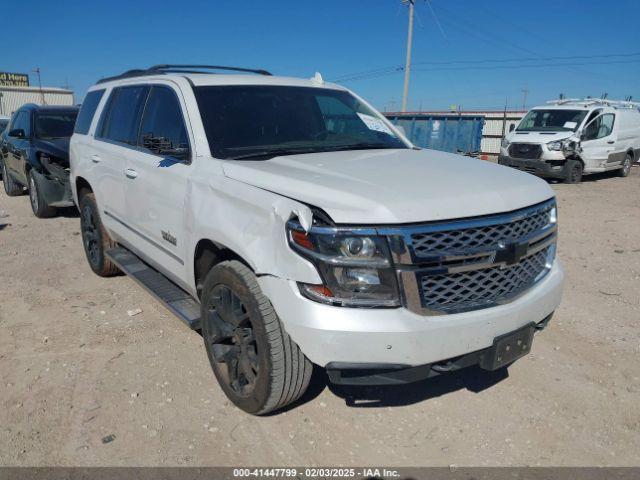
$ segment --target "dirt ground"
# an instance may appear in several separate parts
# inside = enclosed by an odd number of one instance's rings
[[[101,279],[91,272],[83,255],[78,217],[71,209],[58,218],[38,220],[31,213],[27,196],[12,198],[0,193],[0,465],[52,466],[285,465],[461,466],[504,465],[640,465],[640,169],[636,167],[627,179],[599,175],[579,185],[554,184],[559,200],[560,230],[559,255],[568,273],[564,300],[548,329],[537,336],[531,354],[513,365],[506,376],[492,376],[474,369],[404,387],[339,390],[329,386],[319,371],[302,403],[282,413],[264,418],[251,417],[230,405],[215,382],[199,334],[188,329],[127,277]],[[126,311],[138,308],[143,312],[131,317]]]

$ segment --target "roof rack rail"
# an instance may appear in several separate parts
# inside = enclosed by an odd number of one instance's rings
[[[598,105],[602,105],[609,106],[613,108],[624,108],[633,109],[640,108],[640,102],[635,102],[628,100],[620,101],[605,99],[601,99],[590,97],[591,98],[580,99],[576,98],[570,99],[559,99],[548,101],[545,103],[555,105],[574,105],[578,104],[583,106]]]
[[[103,83],[115,80],[129,78],[170,73],[213,73],[206,70],[219,70],[240,72],[253,73],[268,76],[272,75],[269,71],[261,69],[252,69],[239,67],[211,65],[183,64],[159,64],[146,69],[135,69],[129,70],[119,75],[102,78],[96,83]]]

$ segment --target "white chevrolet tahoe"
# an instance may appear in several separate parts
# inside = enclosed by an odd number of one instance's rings
[[[502,141],[499,163],[544,177],[562,179],[568,183],[579,183],[583,175],[611,171],[615,171],[622,177],[628,176],[633,163],[640,159],[640,103],[625,101],[616,101],[592,99],[567,99],[553,101],[530,110],[514,130],[508,133]]]
[[[105,79],[90,88],[83,103],[70,146],[72,190],[81,213],[81,232],[88,261],[94,272],[105,277],[123,271],[147,289],[193,329],[201,331],[210,363],[222,389],[235,405],[250,413],[263,414],[298,400],[308,386],[314,363],[327,369],[330,381],[340,384],[400,384],[471,366],[492,370],[504,368],[530,351],[534,332],[543,328],[560,302],[564,273],[556,257],[557,215],[554,194],[545,181],[510,168],[442,152],[416,149],[399,131],[365,101],[341,86],[325,83],[319,74],[309,80],[271,76],[267,71],[223,67],[162,65]],[[235,74],[211,74],[225,70]]]

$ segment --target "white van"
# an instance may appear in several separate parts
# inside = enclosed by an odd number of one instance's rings
[[[628,175],[632,164],[640,158],[640,103],[589,99],[584,100],[558,100],[530,110],[517,127],[506,135],[502,142],[499,163],[545,177],[564,179],[568,183],[580,183],[583,174],[599,173],[614,170],[624,177]]]

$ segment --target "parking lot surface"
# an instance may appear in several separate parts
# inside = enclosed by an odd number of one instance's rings
[[[535,338],[532,353],[512,366],[505,377],[472,369],[407,386],[389,388],[339,389],[328,385],[320,370],[303,401],[285,412],[262,418],[247,415],[228,402],[213,377],[200,336],[183,325],[126,276],[103,279],[91,273],[83,253],[77,214],[71,209],[54,219],[38,220],[32,215],[27,196],[11,198],[0,192],[0,464],[36,466],[311,465],[465,466],[470,465],[638,465],[640,459],[640,174],[636,166],[627,179],[606,175],[588,178],[580,185],[554,184],[558,196],[560,233],[559,254],[567,273],[564,301],[547,329]]]

